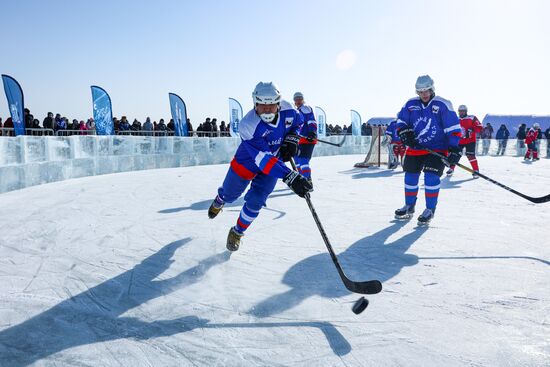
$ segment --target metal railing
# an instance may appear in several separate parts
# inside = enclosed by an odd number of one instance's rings
[[[25,131],[25,135],[36,136],[54,136],[54,130],[52,129],[36,128],[26,128]],[[6,128],[2,127],[4,128],[0,128],[0,136],[15,136],[15,129],[13,128]]]
[[[63,136],[82,135],[96,135],[96,131],[95,129],[91,130],[80,130],[64,129],[60,129],[55,132],[56,137],[57,136]]]

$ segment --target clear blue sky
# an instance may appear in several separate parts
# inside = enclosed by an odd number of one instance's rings
[[[324,107],[330,122],[350,123],[349,109],[357,109],[363,118],[395,115],[406,100],[414,95],[414,81],[418,75],[428,73],[435,79],[437,93],[458,105],[467,104],[471,112],[481,117],[486,113],[513,114],[550,114],[550,1],[523,0],[431,1],[401,0],[385,1],[167,1],[98,0],[94,1],[28,0],[24,1],[2,1],[0,14],[2,25],[0,73],[10,74],[23,85],[27,105],[41,121],[47,111],[59,112],[68,117],[82,119],[91,116],[91,84],[101,85],[111,94],[115,116],[126,115],[131,119],[169,118],[168,92],[176,92],[186,101],[189,115],[195,124],[209,116],[227,121],[227,97],[240,99],[245,111],[251,108],[251,91],[258,81],[275,81],[286,99],[291,99],[293,91],[303,91],[307,103]],[[0,117],[9,115],[3,92],[0,98]]]

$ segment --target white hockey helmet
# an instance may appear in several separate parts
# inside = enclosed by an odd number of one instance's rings
[[[281,96],[279,91],[277,87],[274,83],[270,82],[269,83],[263,82],[259,82],[256,86],[252,94],[254,105],[261,104],[279,104],[281,100]]]
[[[467,112],[467,110],[468,110],[466,105],[461,105],[458,107],[458,111],[463,111]]]
[[[304,97],[302,93],[300,92],[295,92],[293,96],[293,99],[300,98],[302,98],[303,100]]]
[[[535,129],[539,129],[540,128],[540,124],[537,122],[536,121],[533,125],[534,130]]]
[[[434,82],[432,79],[429,75],[423,75],[418,77],[415,84],[415,88],[417,92],[421,92],[425,91],[430,90],[435,93]]]
[[[280,105],[281,97],[280,93],[276,85],[272,82],[267,83],[265,82],[259,82],[256,86],[252,94],[254,106],[261,105],[268,105],[275,104]],[[259,115],[263,121],[269,123],[275,119],[276,113],[264,113]]]

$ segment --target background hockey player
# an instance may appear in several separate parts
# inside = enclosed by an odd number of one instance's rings
[[[297,153],[299,137],[297,133],[303,121],[300,115],[290,103],[281,100],[281,96],[277,87],[272,83],[259,82],[252,95],[254,104],[254,108],[240,121],[239,130],[242,141],[236,152],[224,181],[209,209],[208,214],[210,218],[216,217],[221,210],[224,204],[233,202],[240,197],[250,184],[251,186],[244,198],[245,202],[235,226],[230,229],[227,240],[227,249],[231,251],[238,250],[242,235],[258,215],[262,207],[266,205],[266,199],[273,190],[279,177],[297,194],[302,197],[313,189],[308,180],[297,172],[288,168],[283,162],[287,161]]]
[[[298,153],[295,159],[295,162],[299,172],[301,174],[305,177],[312,183],[310,162],[317,139],[317,123],[312,108],[304,103],[304,95],[300,92],[296,92],[293,97],[294,103],[303,120],[303,124],[300,131],[300,135],[306,137],[300,139],[299,144]]]
[[[398,133],[402,141],[407,147],[403,167],[405,174],[405,206],[395,211],[395,218],[400,219],[408,219],[414,214],[417,198],[420,174],[424,171],[424,177],[426,208],[418,218],[418,225],[427,225],[433,217],[436,209],[440,187],[440,178],[443,173],[446,163],[453,165],[459,161],[461,154],[459,143],[461,132],[459,121],[450,102],[435,95],[434,82],[428,74],[418,77],[415,86],[418,97],[409,99],[399,113],[397,127]],[[447,156],[447,162],[423,149],[428,148]]]
[[[461,105],[458,109],[462,136],[459,142],[459,148],[466,151],[466,155],[474,172],[473,177],[478,178],[476,174],[480,170],[476,156],[476,140],[477,134],[481,133],[483,128],[481,123],[475,115],[468,115],[466,105]],[[452,165],[447,172],[449,176],[453,174],[456,165]]]
[[[385,132],[385,134],[389,140],[390,146],[389,153],[390,151],[390,156],[388,168],[391,169],[395,169],[399,164],[403,165],[403,159],[405,154],[406,148],[399,137],[397,130],[397,120],[392,120],[389,124]]]
[[[535,161],[539,160],[538,153],[538,148],[536,144],[540,129],[539,123],[534,123],[531,129],[527,133],[525,140],[526,146],[527,144],[528,149],[524,158],[524,160],[530,160],[532,155],[532,160]]]

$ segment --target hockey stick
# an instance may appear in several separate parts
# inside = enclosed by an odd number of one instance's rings
[[[550,194],[545,196],[539,197],[532,197],[519,192],[481,173],[477,172],[470,168],[459,163],[455,164],[461,168],[486,180],[500,187],[521,197],[534,203],[544,203],[550,201]],[[443,156],[443,155],[432,150],[424,147],[423,149],[427,150],[431,154],[436,156],[442,159],[447,166],[450,166],[447,157]]]
[[[313,206],[309,193],[304,196],[305,197],[305,198],[313,217],[327,248],[333,262],[346,288],[352,292],[362,294],[378,294],[382,289],[382,283],[378,280],[374,280],[358,282],[349,279],[344,272],[332,247],[318,216]],[[289,159],[293,169],[297,172],[297,168],[293,158]]]
[[[334,143],[326,140],[318,139],[319,138],[315,139],[319,142],[330,145],[339,147],[343,146],[344,143],[346,139],[346,135],[345,134],[341,142],[339,143]],[[308,139],[308,137],[300,135],[297,135],[301,138]]]

